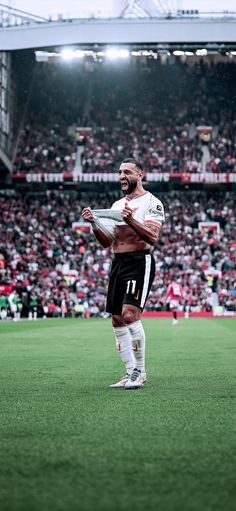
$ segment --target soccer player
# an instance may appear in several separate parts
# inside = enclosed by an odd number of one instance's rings
[[[182,286],[180,284],[177,279],[176,281],[172,281],[168,287],[166,295],[164,299],[164,303],[169,303],[170,310],[172,311],[172,317],[173,315],[172,324],[174,326],[178,324],[178,313],[179,305],[180,301],[184,294]]]
[[[136,159],[128,158],[121,163],[119,170],[119,180],[124,197],[114,203],[110,211],[121,211],[121,222],[114,224],[112,232],[104,231],[101,223],[97,224],[90,208],[85,208],[82,213],[83,219],[91,223],[95,236],[103,247],[112,246],[114,254],[109,280],[106,311],[111,313],[116,342],[116,347],[125,366],[126,373],[124,377],[116,383],[109,386],[113,388],[135,389],[143,386],[146,380],[145,359],[145,333],[140,318],[155,275],[155,261],[150,249],[155,245],[158,240],[164,218],[164,211],[162,202],[142,187],[143,167]]]
[[[19,321],[20,319],[20,310],[18,306],[18,297],[15,291],[14,290],[9,294],[8,299],[11,315],[14,321]]]

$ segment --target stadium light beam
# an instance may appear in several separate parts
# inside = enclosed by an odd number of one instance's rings
[[[85,55],[84,51],[78,50],[76,50],[75,53],[75,57],[81,59],[82,57],[83,59]]]
[[[130,54],[130,52],[126,49],[121,49],[119,52],[119,56],[122,58],[129,58]]]

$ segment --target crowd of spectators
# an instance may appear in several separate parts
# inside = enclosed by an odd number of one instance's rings
[[[77,152],[77,143],[74,137],[70,136],[65,128],[64,129],[59,125],[54,123],[52,127],[34,126],[33,120],[32,122],[27,124],[22,130],[20,146],[16,156],[14,170],[15,173],[50,173],[73,172],[75,164]]]
[[[230,173],[236,172],[235,62],[228,61],[213,63],[206,59],[191,64],[174,58],[164,65],[158,60],[143,58],[135,61],[119,64],[103,62],[79,64],[37,63],[34,69],[25,107],[21,106],[21,112],[13,174],[42,173],[99,173],[115,172],[123,158],[133,156],[143,163],[145,171],[156,173],[193,173],[197,172]],[[105,305],[109,269],[112,255],[110,249],[102,249],[94,238],[93,234],[84,230],[81,215],[82,208],[88,205],[94,208],[108,208],[118,197],[120,192],[112,190],[105,193],[83,192],[49,192],[39,196],[16,193],[0,195],[0,309],[2,319],[7,315],[18,319],[17,314],[33,319],[39,316],[106,316]],[[212,295],[217,293],[217,304],[223,311],[236,311],[236,253],[235,194],[228,192],[223,195],[188,191],[158,195],[165,205],[166,219],[160,240],[154,250],[157,267],[156,277],[146,307],[148,311],[164,310],[163,297],[172,278],[178,278],[184,289],[184,299],[181,306],[193,312],[212,310]],[[221,231],[209,227],[206,231],[199,229],[199,222],[218,222]],[[80,137],[80,127],[90,128],[85,137]],[[18,64],[19,84],[25,82]],[[73,229],[74,222],[81,223],[82,227]]]
[[[84,141],[83,150],[80,150],[78,164],[82,173],[113,172],[117,170],[119,163],[124,157],[133,156],[142,162],[147,172],[187,173],[196,172],[236,172],[236,151],[235,82],[236,66],[234,62],[212,63],[200,61],[193,65],[178,61],[164,65],[157,61],[145,59],[135,65],[123,65],[100,64],[92,69],[69,70],[55,64],[38,64],[38,76],[32,88],[29,106],[29,114],[21,130],[20,140],[14,167],[14,173],[63,172],[73,172],[78,153],[78,143],[74,127],[88,125],[92,130]],[[213,128],[211,134],[203,140],[197,129],[200,125]]]
[[[54,316],[106,316],[105,306],[108,277],[112,254],[110,249],[103,249],[95,239],[93,234],[83,229],[87,226],[81,220],[81,209],[88,205],[93,208],[108,208],[120,195],[120,191],[111,191],[106,193],[82,192],[67,193],[57,192],[48,193],[42,196],[0,195],[0,307],[2,319],[11,311],[9,300],[16,303],[18,312],[30,318]],[[227,311],[236,311],[236,243],[235,194],[231,193],[208,196],[199,192],[175,192],[159,196],[165,205],[166,219],[159,242],[153,251],[157,266],[156,277],[146,305],[146,311],[159,311],[164,309],[163,298],[172,278],[179,278],[184,290],[184,298],[181,308],[188,306],[192,312],[212,311],[211,294],[217,290],[219,307]],[[199,228],[199,222],[219,222],[220,232],[212,227],[204,231]],[[216,281],[214,291],[208,277],[214,277]],[[74,221],[78,226],[74,230]]]

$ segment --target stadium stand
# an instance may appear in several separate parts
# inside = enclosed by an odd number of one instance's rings
[[[235,60],[224,60],[195,58],[188,60],[171,56],[164,64],[161,58],[155,59],[143,56],[137,61],[119,63],[119,66],[103,61],[88,61],[75,65],[56,62],[41,62],[34,66],[29,94],[25,103],[21,68],[15,73],[20,78],[17,89],[19,125],[12,178],[0,195],[0,302],[1,318],[12,317],[17,319],[14,303],[19,314],[33,320],[37,317],[106,316],[105,303],[111,252],[101,248],[82,221],[81,214],[83,207],[106,208],[120,196],[119,185],[93,188],[94,175],[98,175],[106,181],[106,175],[113,173],[114,177],[120,162],[124,157],[133,156],[144,164],[148,187],[165,203],[166,219],[159,242],[154,251],[157,267],[157,274],[145,309],[150,313],[165,311],[163,297],[173,277],[178,278],[185,292],[181,307],[186,314],[208,312],[230,314],[236,313],[236,280],[235,243],[236,238],[234,177],[236,170],[236,124],[234,102]],[[192,177],[209,175],[219,176],[217,188],[205,188],[198,185],[187,187]],[[41,188],[33,185],[42,182],[41,175],[56,176]],[[169,176],[181,176],[181,180],[176,186],[169,182]],[[153,186],[154,176],[165,176],[163,183]],[[219,184],[222,175],[228,186],[223,189]],[[66,187],[64,176],[68,176],[70,186]]]
[[[105,316],[105,303],[108,274],[111,258],[110,250],[99,247],[93,236],[78,222],[82,208],[89,204],[92,208],[106,208],[118,197],[119,191],[107,193],[83,193],[73,196],[58,191],[37,197],[30,195],[26,198],[19,194],[15,196],[0,195],[0,221],[2,234],[0,244],[0,274],[1,312],[7,310],[10,317],[10,308],[7,297],[14,291],[16,300],[20,304],[21,314],[33,318],[34,312],[41,316],[82,316],[100,315]],[[154,251],[157,267],[157,272],[153,287],[146,307],[147,311],[163,311],[163,297],[173,276],[178,277],[185,292],[182,308],[194,312],[211,311],[213,307],[220,307],[222,311],[236,312],[236,274],[235,253],[236,225],[234,212],[235,194],[219,194],[211,196],[198,191],[194,192],[174,192],[170,194],[159,194],[166,208],[166,219],[160,241]],[[200,231],[199,222],[204,222],[209,229]],[[212,304],[213,294],[217,292],[217,302]],[[221,232],[214,229],[218,225]]]
[[[88,69],[70,70],[65,81],[65,72],[60,65],[41,63],[37,69],[31,94],[30,107],[30,116],[22,130],[14,167],[14,173],[63,172],[73,172],[76,162],[81,173],[116,172],[119,161],[128,154],[134,154],[143,164],[147,172],[164,173],[190,173],[195,172],[234,173],[236,169],[235,126],[235,111],[232,107],[234,95],[235,62],[206,64],[201,60],[193,65],[179,60],[165,65],[144,57],[138,66],[122,66],[117,69],[105,64],[93,65]],[[78,143],[78,132],[75,128],[82,125],[92,129],[83,140],[83,144]],[[57,92],[49,94],[50,89]]]

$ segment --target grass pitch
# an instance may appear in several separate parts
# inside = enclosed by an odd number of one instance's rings
[[[182,319],[177,327],[172,327],[169,319],[144,319],[143,323],[147,334],[147,359],[148,381],[144,389],[133,391],[109,389],[108,385],[123,376],[123,369],[116,351],[110,320],[65,320],[0,322],[0,505],[1,511],[104,511],[109,510],[126,511],[222,511],[235,510],[236,486],[236,321],[232,319]]]

